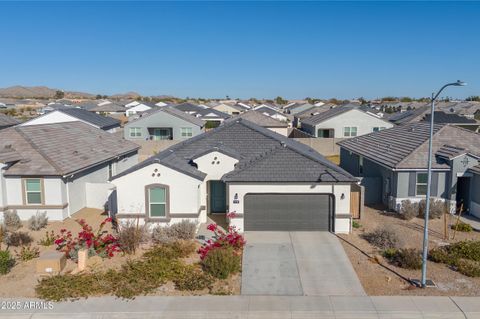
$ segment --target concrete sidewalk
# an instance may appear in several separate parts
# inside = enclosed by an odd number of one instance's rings
[[[249,318],[385,318],[480,318],[480,297],[432,297],[410,296],[380,296],[376,297],[360,296],[222,296],[158,297],[148,296],[129,301],[124,301],[111,297],[91,298],[74,302],[53,303],[53,310],[0,310],[0,318],[137,318]],[[29,302],[33,299],[4,299],[0,301],[2,307],[8,302]]]

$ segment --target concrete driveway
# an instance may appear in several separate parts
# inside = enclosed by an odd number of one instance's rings
[[[337,237],[329,232],[245,232],[247,243],[243,256],[242,287],[241,294],[246,295],[302,295],[319,296],[334,295],[365,296],[365,292],[356,274]]]

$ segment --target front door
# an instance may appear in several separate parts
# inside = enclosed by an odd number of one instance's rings
[[[458,212],[461,207],[462,209],[462,213],[469,212],[470,198],[470,177],[458,177],[457,182],[457,190],[456,196],[457,210]]]
[[[225,213],[226,211],[226,185],[224,182],[220,181],[210,181],[210,212],[213,213]]]

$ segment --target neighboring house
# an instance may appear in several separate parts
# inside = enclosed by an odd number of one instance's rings
[[[64,109],[73,108],[72,106],[68,106],[63,104],[53,103],[52,104],[48,104],[45,106],[37,110],[37,113],[40,115],[47,114],[45,113],[51,112],[57,110]]]
[[[139,102],[135,100],[131,101],[127,101],[124,105],[126,108],[130,108],[138,105],[142,102]]]
[[[254,110],[268,116],[281,121],[288,122],[289,118],[286,114],[281,113],[281,111],[277,108],[266,104],[262,104],[252,109]]]
[[[302,120],[309,118],[313,116],[324,112],[336,107],[336,105],[334,104],[323,104],[319,106],[313,106],[310,108],[303,111],[299,112],[294,115],[293,123],[293,127],[297,128],[301,127],[301,124]]]
[[[161,101],[156,103],[155,102],[155,106],[160,107],[168,106],[168,103],[166,103]]]
[[[210,108],[230,115],[237,115],[244,112],[247,108],[237,105],[223,103],[213,102],[207,104]]]
[[[365,112],[354,106],[345,105],[347,106],[340,106],[312,116],[301,121],[301,129],[311,135],[320,138],[349,138],[363,135],[389,128],[394,125],[370,113]]]
[[[93,112],[94,112],[98,114],[121,115],[125,115],[127,109],[123,106],[114,103],[108,102],[110,103],[101,103],[96,106],[98,107],[92,108],[88,111]]]
[[[89,111],[92,109],[97,107],[99,105],[96,102],[92,101],[85,101],[87,102],[83,102],[74,105],[75,107],[83,109]]]
[[[479,165],[472,167],[468,172],[472,174],[471,183],[471,196],[470,205],[469,209],[471,214],[480,219],[480,165]]]
[[[283,109],[285,113],[294,115],[301,112],[305,111],[314,107],[314,105],[307,103],[296,103],[288,105],[284,108]]]
[[[0,113],[0,130],[16,125],[20,123],[20,121],[12,117],[6,115],[2,113]]]
[[[460,115],[453,113],[446,113],[442,111],[434,111],[434,122],[438,124],[449,124],[454,125],[471,130],[478,133],[480,123],[474,119],[470,119]],[[427,122],[431,122],[431,113],[425,115],[423,120]]]
[[[420,122],[402,125],[382,131],[342,141],[338,143],[341,148],[340,155],[340,166],[355,176],[362,178],[362,184],[365,188],[365,204],[383,203],[391,209],[398,210],[403,200],[408,199],[415,202],[425,198],[427,178],[429,123]],[[449,201],[451,209],[455,208],[456,203],[463,201],[465,210],[476,209],[471,212],[480,216],[478,206],[471,205],[472,194],[479,191],[472,182],[472,174],[468,171],[479,164],[480,152],[480,135],[471,131],[450,125],[434,124],[433,149],[434,159],[431,164],[433,169],[431,195]]]
[[[229,224],[237,226],[241,231],[262,230],[280,231],[313,230],[331,231],[347,234],[350,230],[350,195],[352,184],[359,182],[354,177],[329,161],[311,148],[240,118],[236,121],[230,121],[214,129],[173,146],[112,178],[118,199],[116,216],[120,221],[139,218],[149,222],[171,224],[186,220],[202,223],[207,222],[207,214],[219,214],[228,220]],[[227,212],[235,212],[234,216],[227,216]]]
[[[137,119],[127,123],[124,127],[124,138],[128,140],[184,140],[200,134],[204,129],[205,122],[198,118],[173,108],[167,107],[160,107],[143,114]]]
[[[139,113],[148,111],[155,107],[155,105],[147,103],[140,103],[136,105],[131,107],[126,110],[126,115],[129,117],[135,115]]]
[[[397,125],[401,125],[405,124],[418,122],[421,121],[425,114],[430,111],[430,107],[427,105],[423,105],[413,109],[392,114],[385,114],[384,117],[386,119],[390,122]]]
[[[187,103],[183,103],[169,106],[198,118],[207,122],[206,127],[209,128],[215,127],[219,125],[226,119],[230,117],[228,114],[212,109],[206,106],[202,107],[188,102]]]
[[[21,124],[23,126],[45,124],[62,123],[78,121],[91,125],[95,127],[103,130],[112,133],[116,132],[120,127],[120,121],[116,119],[110,117],[104,116],[79,108],[62,108],[45,114]]]
[[[82,122],[18,126],[13,127],[0,131],[0,212],[8,210],[16,210],[22,220],[26,220],[38,212],[47,212],[48,220],[63,220],[84,207],[103,209],[113,186],[107,182],[111,176],[120,173],[138,163],[137,152],[139,147],[133,143]]]
[[[289,128],[286,122],[279,121],[275,119],[254,110],[251,110],[246,112],[239,115],[233,117],[225,121],[225,123],[237,120],[241,118],[249,121],[255,124],[268,129],[281,135],[287,137]]]

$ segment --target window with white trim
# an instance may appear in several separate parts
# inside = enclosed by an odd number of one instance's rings
[[[378,132],[382,130],[386,129],[386,127],[373,127],[372,131],[374,132]]]
[[[148,189],[149,207],[149,213],[150,217],[166,217],[167,205],[167,192],[166,188],[162,187],[154,187]]]
[[[191,137],[193,136],[193,132],[191,127],[182,127],[181,130],[181,136],[184,137]]]
[[[25,182],[25,194],[26,204],[42,204],[42,189],[41,180],[39,179],[26,179]]]
[[[132,137],[141,137],[141,128],[137,127],[130,127],[129,130],[129,136]]]
[[[416,178],[416,195],[419,196],[425,195],[427,194],[428,184],[428,174],[426,173],[417,173]]]
[[[357,136],[357,127],[344,127],[343,130],[343,136],[346,137],[353,137]]]

